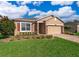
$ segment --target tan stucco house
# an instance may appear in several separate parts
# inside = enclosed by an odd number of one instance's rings
[[[14,20],[16,27],[15,31],[15,35],[19,35],[19,33],[26,32],[32,32],[38,34],[45,34],[49,35],[56,34],[60,34],[64,33],[64,22],[62,21],[58,18],[52,15],[45,17],[35,20],[33,19],[22,19],[18,18]]]
[[[77,32],[79,32],[79,22],[77,25]]]

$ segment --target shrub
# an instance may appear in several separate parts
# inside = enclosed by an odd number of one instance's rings
[[[32,36],[32,39],[42,39],[46,38],[49,39],[53,37],[52,35],[35,35],[37,36]]]
[[[25,39],[50,39],[54,36],[50,35],[30,35],[26,36],[28,35],[24,36],[18,35],[10,38],[12,39],[10,41],[18,40]]]
[[[9,35],[14,35],[15,25],[13,21],[8,19],[9,18],[5,16],[1,18],[3,19],[0,20],[0,33],[6,37],[11,36]]]
[[[75,34],[73,32],[65,31],[64,33],[66,34],[73,35]]]
[[[50,38],[54,37],[51,35],[47,35],[46,38],[50,39]]]

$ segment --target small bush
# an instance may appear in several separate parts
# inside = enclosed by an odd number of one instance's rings
[[[50,38],[54,37],[51,35],[47,35],[46,38],[50,39]]]
[[[14,41],[14,39],[9,40],[12,41]]]
[[[37,36],[32,36],[32,39],[42,39],[46,38],[49,39],[53,37],[52,35],[35,35]]]
[[[65,32],[65,34],[74,35],[74,33],[72,32],[67,32],[69,31]]]
[[[41,34],[40,39],[46,38],[44,35],[42,35]]]

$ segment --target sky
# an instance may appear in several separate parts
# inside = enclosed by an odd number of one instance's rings
[[[0,15],[5,16],[7,16],[12,19],[19,18],[40,18],[46,16],[53,15],[60,18],[61,20],[66,21],[79,20],[79,1],[0,1]]]

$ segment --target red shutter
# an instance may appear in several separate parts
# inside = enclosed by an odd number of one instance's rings
[[[17,31],[20,31],[20,23],[17,23]]]

